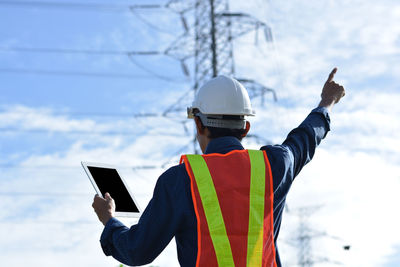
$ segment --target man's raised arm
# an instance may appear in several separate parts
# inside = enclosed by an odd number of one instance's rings
[[[291,170],[291,178],[294,179],[300,171],[314,156],[315,150],[330,129],[330,120],[328,112],[331,111],[332,107],[345,95],[344,87],[333,81],[337,68],[334,68],[329,75],[329,76],[323,87],[321,95],[321,100],[317,108],[313,110],[301,124],[290,132],[282,145],[288,149],[291,156],[289,157],[292,165]]]

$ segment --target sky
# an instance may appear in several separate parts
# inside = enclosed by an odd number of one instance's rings
[[[9,5],[0,0],[0,199],[0,261],[2,266],[118,266],[119,262],[103,255],[99,243],[102,226],[93,211],[91,204],[95,192],[80,165],[80,161],[102,162],[117,165],[143,210],[151,198],[155,183],[161,173],[178,162],[181,153],[193,153],[192,140],[193,126],[183,113],[167,117],[144,117],[137,114],[160,114],[182,97],[178,104],[185,108],[194,97],[188,92],[193,84],[193,60],[187,60],[190,76],[184,76],[179,61],[167,55],[127,56],[131,51],[165,51],[184,31],[178,14],[171,9],[131,10],[127,6],[151,1],[135,1],[75,0],[68,3],[105,4],[101,7],[55,8],[36,5]],[[297,126],[318,103],[322,86],[333,67],[339,67],[335,80],[346,88],[346,95],[331,113],[331,130],[318,148],[314,158],[296,178],[288,195],[278,243],[283,266],[297,266],[299,225],[305,222],[312,237],[310,254],[317,266],[400,266],[400,218],[398,206],[400,202],[400,63],[400,2],[393,0],[374,1],[370,0],[295,0],[288,2],[269,0],[230,1],[230,11],[247,13],[271,26],[274,41],[268,44],[261,34],[250,33],[234,40],[234,56],[237,77],[253,79],[275,90],[279,99],[276,103],[269,94],[263,106],[259,98],[251,99],[258,115],[251,119],[251,132],[262,138],[243,140],[246,148],[258,148],[266,143],[281,144],[289,131]],[[173,239],[170,244],[150,266],[178,266],[175,243]],[[20,48],[36,48],[99,51],[103,53],[37,53]],[[121,219],[128,226],[137,222],[133,219]],[[189,24],[194,22],[190,11],[186,16]],[[151,3],[164,4],[164,0],[152,0]],[[350,250],[342,249],[349,244]]]

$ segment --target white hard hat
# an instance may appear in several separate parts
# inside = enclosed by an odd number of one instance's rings
[[[194,114],[190,114],[194,109],[198,109],[202,114],[209,115],[211,114],[216,115],[227,115],[250,116],[254,116],[256,112],[252,109],[250,100],[247,91],[241,83],[234,79],[223,75],[221,75],[212,79],[203,85],[198,91],[192,105],[188,110],[188,117],[193,117]]]
[[[192,106],[187,109],[189,119],[195,116],[199,116],[204,125],[207,126],[223,128],[234,128],[238,129],[246,127],[244,116],[254,116],[256,112],[252,109],[249,96],[244,86],[234,79],[223,75],[221,75],[212,79],[203,85],[198,91],[193,102]],[[239,116],[240,119],[227,119],[223,117],[227,115],[230,116]],[[195,114],[196,110],[199,112]]]

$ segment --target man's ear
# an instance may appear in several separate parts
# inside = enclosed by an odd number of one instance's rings
[[[205,128],[202,124],[199,117],[195,117],[194,119],[195,121],[196,127],[198,134],[199,134],[203,135],[205,132]]]
[[[245,131],[242,135],[242,137],[245,137],[248,133],[250,129],[250,122],[248,121],[246,121],[246,126]]]

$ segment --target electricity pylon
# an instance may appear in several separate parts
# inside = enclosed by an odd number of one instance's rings
[[[289,209],[286,205],[285,211],[299,218],[298,222],[296,232],[293,236],[294,237],[283,241],[297,249],[297,264],[292,264],[293,266],[310,267],[323,263],[328,263],[336,265],[343,265],[343,262],[335,260],[330,257],[319,255],[321,254],[315,246],[313,246],[313,242],[317,239],[326,238],[338,241],[342,244],[337,247],[342,247],[343,250],[349,250],[351,246],[348,244],[343,244],[345,242],[342,238],[328,234],[328,232],[320,231],[313,226],[311,220],[313,214],[319,210],[323,206],[306,206],[294,209]]]
[[[196,0],[192,2],[178,0],[169,2],[168,7],[179,14],[184,28],[184,32],[164,53],[180,61],[184,73],[189,76],[190,74],[186,61],[193,57],[194,67],[193,81],[191,93],[194,95],[198,88],[207,81],[216,76],[222,74],[234,77],[240,81],[247,87],[251,98],[261,96],[264,100],[264,95],[268,92],[273,93],[274,100],[277,101],[275,91],[253,80],[236,77],[234,58],[234,39],[253,31],[263,30],[267,42],[273,42],[271,29],[267,24],[248,14],[244,13],[233,13],[229,11],[229,0]],[[194,99],[186,94],[176,102],[165,110],[164,116],[174,112],[181,112],[185,107],[190,105],[189,99]],[[191,27],[187,21],[187,17],[191,11],[195,16]],[[195,140],[193,140],[194,152],[198,153]]]

